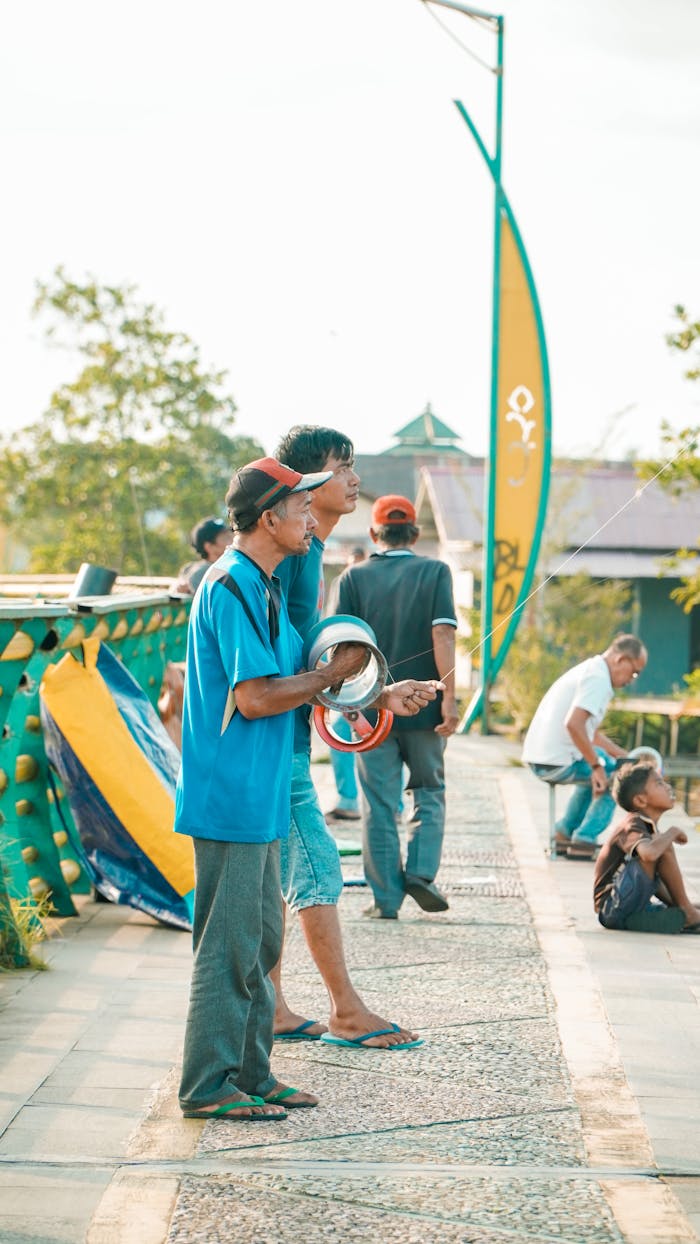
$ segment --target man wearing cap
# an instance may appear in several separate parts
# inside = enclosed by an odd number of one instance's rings
[[[278,841],[288,833],[293,709],[357,665],[357,652],[346,646],[323,671],[299,674],[301,643],[290,623],[274,569],[287,554],[306,552],[316,523],[310,512],[311,491],[329,479],[327,474],[304,476],[265,458],[235,472],[226,499],[236,541],[208,570],[193,603],[189,629],[183,720],[182,767],[177,789],[175,829],[194,838],[196,881],[193,929],[194,962],[180,1092],[181,1109],[187,1117],[274,1119],[286,1117],[286,1108],[317,1104],[311,1095],[279,1085],[269,1068],[275,994],[266,975],[279,956],[282,931]]]
[[[193,594],[209,568],[232,542],[233,535],[229,527],[220,519],[209,515],[192,529],[190,541],[200,560],[186,564],[180,571],[173,590],[183,594]]]
[[[358,754],[358,771],[366,803],[363,843],[363,863],[374,897],[374,904],[365,914],[375,918],[395,919],[407,893],[426,911],[445,911],[449,904],[434,882],[440,863],[445,820],[444,746],[459,724],[454,685],[456,618],[449,567],[439,560],[416,555],[412,548],[419,536],[414,505],[404,496],[389,495],[378,498],[372,508],[370,536],[377,549],[364,564],[348,567],[339,578],[337,588],[338,612],[360,617],[372,626],[393,678],[401,678],[408,667],[417,678],[439,678],[446,688],[443,695],[410,720],[395,720],[389,738],[373,750]],[[405,763],[409,772],[408,788],[413,793],[413,812],[407,828],[407,858],[403,866],[395,814],[401,798],[402,767]]]
[[[283,992],[280,962],[271,974],[277,991],[275,1038],[280,1041],[344,1042],[372,1051],[407,1049],[416,1045],[416,1034],[369,1008],[352,984],[346,962],[337,905],[344,886],[337,845],[327,826],[311,776],[309,710],[304,705],[295,715],[295,724],[290,833],[281,850],[283,892],[288,909],[298,917],[308,946],[330,997],[329,1026],[296,1012],[287,1002]],[[354,468],[354,451],[351,439],[335,429],[310,425],[293,426],[277,447],[277,455],[299,471],[330,470],[332,478],[312,494],[312,511],[317,522],[308,556],[287,558],[278,569],[293,624],[304,639],[320,618],[323,605],[323,545],[343,516],[355,511],[361,482]],[[408,665],[399,676],[413,672]]]
[[[186,1118],[283,1119],[288,1108],[316,1106],[316,1097],[278,1083],[270,1070],[275,991],[267,975],[280,955],[283,923],[280,894],[279,848],[288,833],[294,709],[327,687],[357,671],[365,655],[356,645],[340,645],[323,669],[300,674],[301,640],[291,624],[274,570],[286,555],[306,553],[317,523],[310,511],[312,491],[330,480],[330,473],[302,474],[266,457],[235,472],[225,501],[235,533],[234,543],[209,569],[194,600],[190,618],[183,720],[182,765],[176,796],[175,829],[194,838],[196,878],[193,936],[194,960],[179,1099]],[[381,704],[407,714],[436,695],[432,687],[410,682],[382,693]]]

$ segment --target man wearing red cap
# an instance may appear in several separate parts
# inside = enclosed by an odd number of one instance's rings
[[[287,1109],[316,1106],[315,1096],[278,1083],[270,1069],[275,993],[268,974],[280,957],[283,926],[280,890],[280,844],[289,833],[294,710],[361,667],[365,653],[355,645],[340,645],[324,668],[300,674],[301,640],[291,623],[275,570],[287,555],[307,555],[318,523],[311,511],[312,492],[332,480],[331,471],[301,473],[266,457],[236,471],[225,499],[235,541],[208,570],[194,598],[189,625],[182,741],[182,765],[176,793],[175,829],[194,838],[196,878],[193,930],[194,961],[184,1047],[180,1102],[185,1117],[266,1120],[285,1118]],[[435,697],[435,687],[407,680],[402,687],[385,688],[376,704],[410,714]]]
[[[412,549],[419,535],[414,505],[404,496],[388,495],[376,499],[372,510],[370,536],[377,549],[366,562],[346,568],[338,581],[337,612],[360,617],[373,627],[379,648],[387,660],[391,677],[401,679],[408,667],[415,678],[439,678],[446,688],[441,697],[410,719],[396,719],[388,739],[376,748],[358,755],[358,771],[366,802],[363,847],[364,869],[374,895],[374,905],[365,913],[374,918],[395,919],[407,893],[426,911],[445,911],[449,905],[434,883],[440,862],[445,820],[444,750],[447,738],[457,729],[458,717],[454,688],[456,618],[449,567],[441,561],[416,555]],[[403,867],[396,818],[401,797],[402,765],[409,770],[408,788],[413,793],[413,812],[407,828],[407,858]]]
[[[294,709],[339,677],[331,669],[339,658],[345,677],[358,660],[350,645],[341,646],[325,670],[299,674],[302,641],[291,625],[274,570],[287,554],[307,552],[316,524],[310,510],[312,491],[329,480],[330,473],[300,474],[271,459],[261,459],[235,472],[225,499],[236,541],[208,570],[195,598],[190,617],[183,715],[182,764],[176,795],[175,830],[194,838],[196,880],[193,931],[194,960],[179,1099],[185,1117],[257,1120],[286,1118],[287,1108],[316,1106],[316,1097],[278,1083],[270,1068],[275,993],[267,975],[281,949],[280,840],[288,833]]]

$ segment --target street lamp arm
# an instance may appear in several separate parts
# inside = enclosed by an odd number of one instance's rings
[[[471,6],[460,3],[459,0],[422,0],[422,3],[433,3],[453,10],[461,13],[467,16],[483,20],[495,25],[500,28],[503,21],[503,17]]]

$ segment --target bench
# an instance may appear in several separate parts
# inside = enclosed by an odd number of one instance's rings
[[[686,812],[689,812],[689,806],[692,782],[696,781],[700,782],[700,755],[695,754],[685,755],[671,755],[664,759],[664,776],[670,780],[683,779],[683,804]]]

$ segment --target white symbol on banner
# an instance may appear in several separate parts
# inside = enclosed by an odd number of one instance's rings
[[[536,420],[526,418],[535,404],[535,399],[530,390],[524,385],[518,385],[513,390],[507,400],[508,410],[505,417],[507,422],[518,422],[521,432],[521,439],[508,445],[509,452],[522,451],[523,457],[521,474],[518,478],[510,477],[508,481],[511,486],[518,486],[523,483],[527,473],[529,456],[536,447],[536,442],[530,439],[531,434],[536,426]]]

